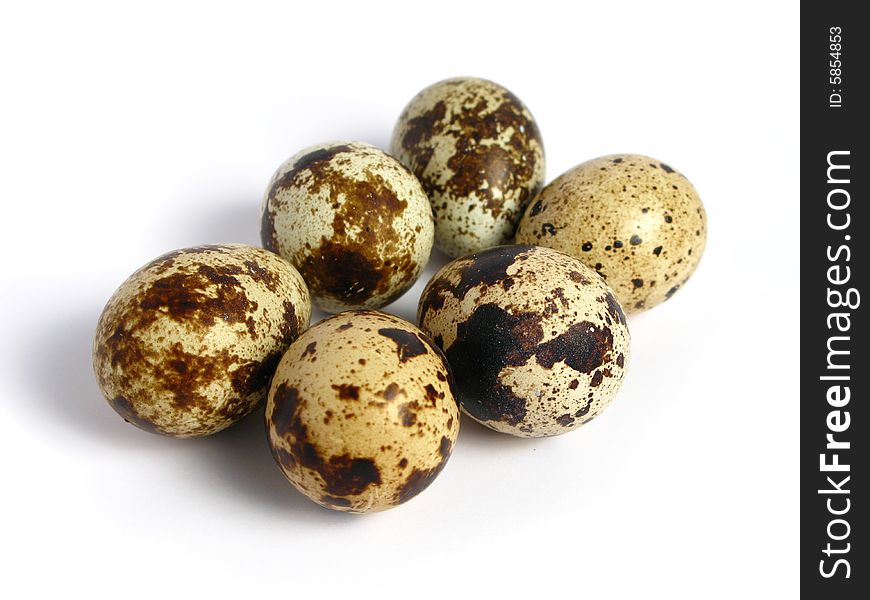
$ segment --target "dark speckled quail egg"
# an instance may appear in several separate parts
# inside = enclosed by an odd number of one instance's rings
[[[99,320],[95,336],[93,362],[99,387],[111,406],[127,421],[147,431],[180,437],[202,436],[222,430],[252,411],[266,395],[270,377],[287,346],[308,326],[311,308],[307,286],[293,266],[269,251],[240,244],[198,246],[171,252],[152,261],[131,275],[110,298]]]
[[[322,506],[341,511],[361,513],[385,510],[409,500],[428,487],[444,467],[452,451],[460,427],[459,410],[454,398],[451,373],[441,352],[427,336],[410,323],[384,313],[360,310],[341,313],[313,326],[292,344],[282,359],[271,384],[265,414],[269,442],[280,469],[296,488]]]
[[[314,303],[329,312],[355,308],[377,308],[392,302],[413,285],[429,258],[434,236],[433,219],[428,199],[418,180],[394,158],[371,145],[355,142],[337,142],[309,148],[298,153],[283,164],[273,176],[263,201],[261,217],[261,236],[264,247],[281,255],[297,267],[307,283]]]
[[[661,161],[641,155],[621,154],[601,157],[584,163],[568,171],[550,183],[528,208],[520,223],[516,238],[517,243],[547,246],[573,255],[597,271],[613,289],[628,312],[635,312],[650,308],[670,298],[689,278],[696,269],[705,248],[707,228],[705,210],[694,187],[683,175]]]
[[[611,290],[598,275],[575,258],[549,248],[516,245],[496,247],[457,259],[443,267],[429,282],[421,297],[418,312],[419,325],[444,350],[455,377],[458,399],[464,411],[479,422],[498,431],[524,437],[552,436],[570,431],[593,419],[611,402],[620,387],[628,364],[630,339],[622,308]]]
[[[511,241],[525,205],[540,191],[544,181],[544,153],[542,140],[534,118],[520,100],[507,89],[490,81],[474,78],[456,78],[439,82],[421,91],[404,109],[393,132],[391,152],[419,178],[432,203],[436,222],[435,231],[436,245],[449,255],[455,257]]]

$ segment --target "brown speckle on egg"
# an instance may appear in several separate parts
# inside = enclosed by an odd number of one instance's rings
[[[444,467],[452,451],[459,429],[459,410],[454,395],[452,377],[442,353],[422,331],[397,317],[372,310],[347,311],[321,322],[300,336],[283,357],[273,378],[265,413],[268,437],[274,458],[290,483],[314,501],[331,509],[360,513],[384,510],[409,500],[427,487]],[[323,361],[315,366],[303,359],[299,349],[315,345]]]
[[[433,241],[434,225],[428,198],[416,178],[395,159],[377,148],[363,143],[349,142],[327,144],[306,149],[286,161],[273,176],[263,201],[261,220],[261,237],[264,246],[286,258],[299,269],[309,287],[314,303],[328,312],[354,308],[376,308],[392,302],[413,285],[428,260]]]
[[[404,109],[394,130],[391,146],[391,152],[419,178],[431,200],[436,222],[435,231],[436,244],[450,256],[457,256],[507,242],[511,239],[524,208],[542,188],[544,175],[544,154],[542,140],[534,118],[520,100],[504,87],[487,80],[472,78],[456,78],[437,83],[421,91]]]
[[[308,326],[311,302],[304,281],[290,264],[269,251],[239,244],[199,246],[171,252],[142,267],[123,283],[108,302],[100,318],[95,336],[93,360],[98,383],[109,404],[127,421],[143,430],[180,437],[201,436],[219,431],[249,413],[266,395],[268,383],[285,349]]]
[[[435,339],[444,351],[456,380],[457,395],[464,412],[493,429],[523,437],[553,436],[578,427],[600,413],[614,397],[624,377],[630,342],[625,317],[618,301],[604,281],[575,258],[547,248],[520,245],[496,247],[458,259],[443,267],[424,288],[417,313],[421,328]]]
[[[538,210],[528,210],[520,222],[516,237],[517,243],[543,245],[571,254],[591,266],[606,279],[628,311],[633,312],[648,309],[670,298],[693,274],[702,256],[706,241],[706,214],[696,190],[683,175],[664,163],[644,156],[627,154],[601,157],[582,164],[566,172],[547,185],[538,197]],[[554,234],[544,234],[540,229],[547,224],[554,224]]]

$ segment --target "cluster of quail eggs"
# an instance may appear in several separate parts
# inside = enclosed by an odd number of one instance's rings
[[[97,324],[93,358],[97,382],[107,401],[126,421],[144,430],[177,437],[207,436],[234,424],[265,400],[266,435],[275,460],[288,480],[312,500],[333,510],[362,513],[388,509],[415,497],[437,477],[451,455],[460,427],[460,412],[494,430],[521,437],[555,436],[578,428],[600,414],[618,392],[630,361],[630,338],[625,314],[651,308],[672,296],[691,277],[705,248],[706,216],[697,192],[685,177],[663,161],[636,154],[609,155],[584,162],[544,185],[544,151],[540,132],[528,108],[506,88],[483,79],[459,78],[438,82],[417,94],[400,114],[388,152],[360,142],[335,142],[304,149],[280,166],[269,183],[260,210],[262,249],[240,244],[199,246],[168,252],[134,272],[110,298]],[[434,244],[453,259],[427,283],[419,301],[416,325],[379,310],[406,292],[421,275]],[[309,328],[312,304],[334,315]]]

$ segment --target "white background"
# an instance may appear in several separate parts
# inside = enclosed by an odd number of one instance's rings
[[[798,596],[798,150],[798,15],[795,3],[752,1],[713,6],[703,2],[438,2],[339,3],[152,3],[34,2],[0,8],[0,190],[2,213],[0,466],[4,491],[0,497],[0,595],[7,597],[285,597],[394,598],[398,597],[787,598]],[[548,180],[583,160],[617,151],[656,156],[684,172],[700,191],[709,215],[709,246],[695,276],[670,302],[631,319],[634,360],[615,404],[593,423],[558,439],[520,440],[491,433],[466,419],[452,459],[435,484],[411,502],[387,513],[360,517],[329,512],[311,503],[285,482],[267,452],[259,414],[210,439],[179,441],[144,433],[124,423],[100,397],[91,369],[91,338],[100,310],[115,288],[137,267],[169,249],[210,242],[258,242],[259,198],[276,166],[304,146],[332,139],[356,139],[386,147],[395,118],[414,93],[441,78],[464,74],[488,77],[510,88],[533,110],[546,143]],[[420,282],[389,310],[410,318],[424,282],[445,259],[436,254]]]

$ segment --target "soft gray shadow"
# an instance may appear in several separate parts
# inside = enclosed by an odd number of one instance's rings
[[[359,115],[346,115],[342,120],[327,119],[318,125],[318,137],[308,139],[306,143],[299,145],[299,150],[305,147],[332,141],[340,141],[363,142],[377,147],[389,153],[393,123],[389,123],[384,127],[359,128],[359,124],[368,122],[372,125],[376,125],[371,114],[360,113]]]
[[[522,438],[498,432],[482,425],[462,412],[461,428],[457,442],[457,446],[466,449],[470,448],[480,452],[501,453],[519,450],[525,451],[547,442],[549,438]]]
[[[438,270],[451,261],[450,257],[437,248],[433,248],[428,262],[415,284],[401,297],[391,304],[384,308],[384,310],[401,318],[412,323],[417,323],[417,308],[420,298],[425,287]]]
[[[191,456],[207,470],[212,485],[218,486],[220,495],[239,498],[240,504],[252,503],[279,515],[296,515],[331,520],[353,520],[349,516],[322,508],[302,496],[281,474],[270,453],[264,432],[262,407],[240,422],[218,434],[200,439],[179,440],[142,431],[124,422],[102,397],[93,374],[91,352],[93,335],[102,305],[96,303],[89,309],[76,311],[65,317],[52,320],[41,319],[43,326],[35,330],[31,344],[22,354],[20,371],[31,386],[29,409],[32,422],[44,427],[58,427],[66,433],[83,436],[87,441],[106,445],[114,451],[121,449]]]
[[[330,313],[312,305],[310,321],[310,325],[314,325],[320,321],[332,316],[333,313]]]
[[[260,246],[260,196],[253,193],[250,197],[220,198],[211,199],[207,203],[199,202],[190,203],[182,214],[174,220],[175,228],[170,235],[176,247],[186,247],[204,244],[227,243],[242,243],[254,246]],[[268,182],[263,182],[264,190]]]
[[[263,419],[263,407],[261,406],[246,418],[218,434],[199,440],[196,450],[204,468],[208,470],[212,484],[220,486],[220,496],[237,498],[240,503],[255,505],[278,516],[295,516],[339,523],[353,522],[355,516],[323,508],[307,498],[293,487],[283,475],[272,457],[267,440]]]
[[[92,365],[92,343],[97,320],[103,305],[95,302],[92,306],[51,318],[41,314],[38,327],[34,327],[22,354],[20,372],[24,375],[32,390],[30,406],[26,406],[40,424],[58,427],[83,436],[94,442],[105,443],[114,447],[147,447],[155,435],[137,430],[123,421],[105,401],[96,383]]]

